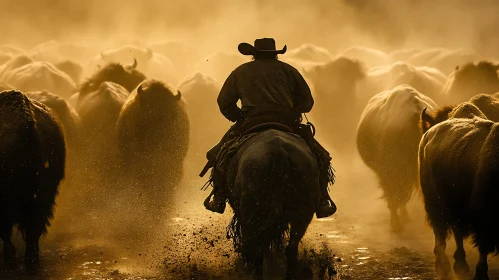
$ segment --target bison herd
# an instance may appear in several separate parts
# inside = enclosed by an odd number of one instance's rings
[[[34,272],[38,264],[38,239],[49,227],[60,183],[63,179],[96,177],[108,182],[122,176],[142,187],[142,192],[151,199],[169,199],[169,192],[183,177],[184,163],[195,162],[200,166],[209,147],[216,143],[230,124],[218,111],[216,97],[225,79],[234,68],[249,60],[233,52],[204,53],[194,46],[176,42],[155,43],[147,46],[125,45],[115,48],[102,49],[95,45],[71,42],[50,41],[26,50],[10,45],[0,45],[0,127],[1,139],[0,236],[3,240],[6,265],[12,264],[15,248],[10,240],[13,226],[17,225],[26,242],[25,267]],[[392,230],[400,232],[408,215],[406,204],[418,189],[422,193],[428,221],[435,233],[436,269],[444,277],[451,269],[445,251],[446,238],[453,232],[457,246],[454,269],[458,273],[469,272],[462,240],[471,236],[480,253],[475,279],[487,279],[487,255],[499,250],[499,206],[499,180],[499,139],[495,122],[499,121],[499,85],[498,66],[493,59],[466,49],[400,49],[389,52],[358,46],[332,53],[328,49],[304,43],[279,58],[295,67],[304,75],[312,90],[316,105],[309,116],[318,128],[318,134],[341,163],[349,167],[357,153],[365,164],[376,174],[391,214]]]

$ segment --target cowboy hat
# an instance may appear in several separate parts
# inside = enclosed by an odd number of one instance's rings
[[[262,38],[260,39],[256,39],[254,42],[254,46],[248,43],[240,43],[238,47],[239,52],[244,55],[253,55],[259,53],[265,53],[272,54],[270,53],[279,54],[283,54],[287,51],[287,47],[286,45],[280,50],[276,50],[275,41],[273,38]]]

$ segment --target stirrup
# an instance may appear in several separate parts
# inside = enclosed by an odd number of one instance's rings
[[[221,214],[223,214],[225,210],[226,204],[225,200],[224,202],[219,204],[215,199],[211,200],[211,199],[214,195],[214,191],[212,191],[209,196],[205,199],[204,204],[205,208],[210,211]]]
[[[320,219],[321,218],[325,218],[331,216],[336,213],[337,209],[337,208],[334,202],[330,198],[326,201],[327,203],[328,204],[321,203],[318,208],[316,212],[316,217]]]

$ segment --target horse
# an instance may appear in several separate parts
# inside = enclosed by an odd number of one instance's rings
[[[230,191],[229,198],[229,205],[234,209],[234,216],[228,228],[228,236],[232,237],[236,251],[240,253],[243,261],[249,270],[260,280],[263,276],[263,263],[265,254],[277,250],[282,249],[285,239],[289,239],[285,251],[287,268],[286,273],[287,279],[294,279],[297,273],[298,251],[298,246],[308,227],[319,204],[320,195],[319,182],[319,167],[312,151],[304,140],[298,135],[271,128],[254,135],[244,143],[229,162],[229,166],[226,174],[227,184]]]

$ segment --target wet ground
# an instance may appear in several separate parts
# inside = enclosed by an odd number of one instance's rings
[[[13,271],[6,271],[0,264],[0,279],[230,279],[252,279],[246,275],[232,246],[231,240],[226,240],[225,229],[233,213],[229,210],[224,215],[212,214],[203,209],[202,202],[207,193],[199,190],[204,181],[188,174],[197,174],[198,166],[186,166],[186,177],[181,185],[175,190],[174,201],[169,210],[138,213],[134,211],[132,215],[127,206],[109,207],[104,211],[73,214],[63,213],[69,207],[60,200],[59,209],[48,235],[41,240],[41,257],[42,267],[38,276],[31,276],[24,273],[22,262],[23,244],[17,235],[19,267]],[[402,234],[390,233],[388,214],[384,201],[380,199],[381,193],[377,188],[374,176],[356,161],[355,168],[350,168],[348,173],[337,167],[337,184],[331,189],[339,209],[332,219],[314,219],[300,247],[301,273],[303,279],[320,279],[321,270],[332,279],[437,279],[433,265],[433,234],[425,222],[420,198],[416,195],[408,207],[411,219]],[[267,279],[281,279],[284,271],[282,254],[277,254],[269,257],[265,271]],[[499,279],[499,260],[491,256],[489,272],[491,279]],[[477,260],[477,252],[468,243],[466,250],[470,266],[473,271]],[[454,244],[452,238],[448,244],[447,252],[452,261]],[[461,279],[473,279],[471,275]],[[60,199],[66,197],[62,193]]]

